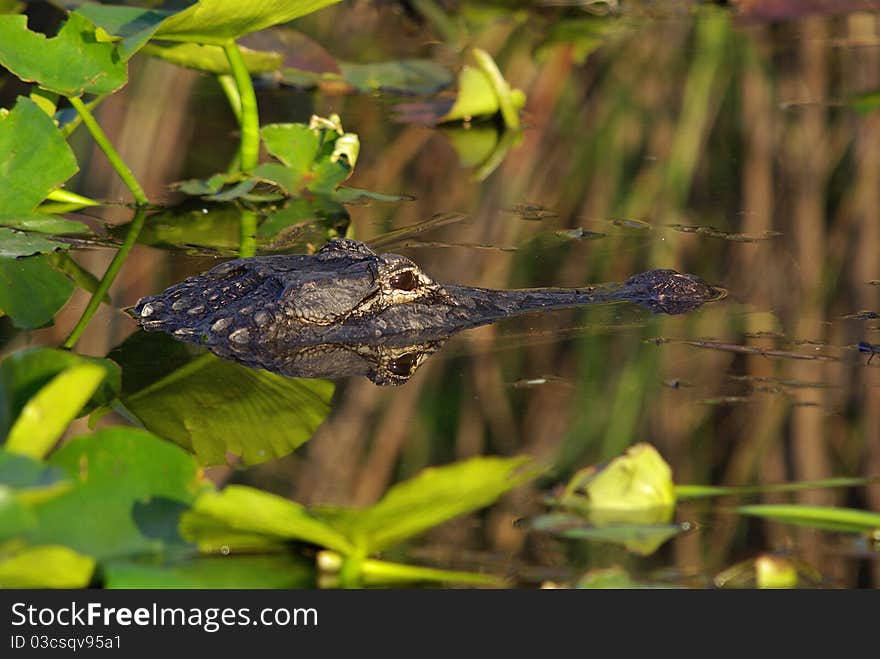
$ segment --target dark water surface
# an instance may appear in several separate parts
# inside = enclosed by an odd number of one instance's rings
[[[880,475],[880,363],[858,345],[880,343],[880,113],[854,109],[854,98],[880,88],[880,26],[875,15],[811,16],[772,24],[721,13],[626,14],[572,41],[561,40],[557,13],[518,14],[487,11],[471,18],[473,41],[493,53],[510,84],[527,92],[523,133],[492,170],[484,163],[501,136],[493,123],[439,129],[395,122],[393,97],[301,91],[267,85],[259,91],[261,121],[307,121],[311,114],[339,113],[346,129],[360,135],[361,155],[348,186],[413,196],[413,201],[351,205],[331,221],[339,232],[411,258],[439,282],[498,288],[581,285],[618,281],[651,268],[675,268],[727,289],[729,297],[684,315],[663,316],[626,303],[535,313],[460,333],[424,361],[405,385],[382,388],[359,376],[338,382],[330,415],[306,445],[260,464],[208,467],[213,480],[251,484],[305,503],[368,504],[423,467],[481,454],[530,454],[551,468],[537,484],[518,489],[484,513],[438,527],[409,549],[416,558],[455,569],[486,569],[515,576],[521,583],[570,582],[591,568],[623,568],[635,579],[685,585],[728,584],[726,569],[765,554],[782,554],[796,561],[805,583],[851,587],[880,586],[880,556],[865,538],[742,517],[731,512],[743,499],[714,499],[678,505],[674,519],[688,528],[647,557],[606,542],[562,541],[523,528],[522,520],[546,511],[543,497],[578,468],[617,456],[637,442],[652,443],[671,466],[678,484],[749,485]],[[99,118],[152,197],[174,200],[169,183],[222,170],[236,146],[235,123],[213,79],[148,59],[137,59],[126,90],[101,105]],[[120,309],[218,263],[238,248],[238,218],[196,209],[174,219],[150,218],[138,244],[77,351],[104,357],[136,328]],[[438,42],[433,29],[389,5],[360,4],[328,9],[296,25],[341,60],[362,61],[420,56],[455,66],[458,54]],[[745,502],[794,502],[880,511],[880,485],[751,495]],[[123,200],[125,193],[84,134],[75,143],[83,170],[71,188],[90,196]],[[56,345],[67,335],[89,298],[80,290],[48,329],[22,333],[4,324],[3,354],[28,345]],[[72,253],[85,268],[101,273],[113,254],[109,249],[85,248]],[[319,247],[327,232],[304,232],[286,252]],[[101,212],[117,222],[129,221],[127,208]],[[458,151],[465,140],[480,141],[483,151]],[[278,419],[255,421],[254,434],[261,434]]]

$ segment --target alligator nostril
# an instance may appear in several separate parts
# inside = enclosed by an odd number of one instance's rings
[[[399,376],[407,376],[411,374],[418,360],[419,354],[417,353],[410,353],[395,359],[388,364],[387,369],[390,373]]]

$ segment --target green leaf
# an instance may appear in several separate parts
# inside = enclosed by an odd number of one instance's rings
[[[338,62],[344,79],[362,92],[375,92],[380,91],[396,93],[420,95],[432,95],[453,84],[453,75],[444,67],[431,60],[417,59],[410,59],[375,63],[362,64]]]
[[[645,510],[646,522],[666,521],[671,515],[676,499],[671,469],[654,447],[644,442],[630,447],[624,455],[613,459],[608,464],[598,468],[590,467],[575,474],[567,486],[561,503],[565,506],[575,502],[574,497],[581,496],[587,500],[574,506],[588,509],[593,523],[600,525],[597,515],[603,518],[622,512],[635,514],[627,519],[634,523],[641,512]]]
[[[120,57],[126,61],[147,44],[164,20],[171,16],[174,12],[117,5],[86,3],[78,8],[75,13],[84,17],[108,33],[121,39],[118,45]]]
[[[844,487],[858,487],[880,482],[880,477],[872,478],[850,477],[838,477],[819,480],[749,486],[720,486],[698,485],[675,485],[676,496],[680,499],[697,499],[720,496],[743,496],[773,492],[789,492],[813,489]]]
[[[20,231],[0,226],[0,258],[15,258],[43,253],[49,253],[70,247],[65,243],[58,242],[39,234]]]
[[[32,399],[58,375],[71,368],[86,365],[100,367],[105,373],[99,388],[81,411],[83,415],[96,406],[106,404],[115,397],[120,388],[120,368],[110,360],[77,355],[69,351],[46,348],[32,348],[13,353],[0,362],[0,438],[5,438],[27,403]]]
[[[837,531],[858,533],[869,532],[880,529],[880,513],[856,509],[790,504],[761,504],[737,507],[736,511],[741,514],[756,516],[783,523],[805,526],[830,531]]]
[[[180,66],[220,75],[230,74],[231,70],[223,48],[216,46],[187,43],[177,44],[149,44],[141,50],[145,54],[156,57]],[[247,68],[250,73],[255,74],[275,71],[281,66],[283,59],[280,53],[253,50],[239,46]]]
[[[278,539],[302,541],[348,554],[354,548],[345,536],[328,524],[316,517],[301,505],[278,496],[249,487],[232,485],[217,493],[206,493],[197,500],[190,511],[184,514],[181,524],[181,532],[187,539],[197,542],[203,550],[215,550],[223,545],[235,548],[235,538],[241,534],[270,536]]]
[[[394,485],[376,505],[363,509],[318,509],[314,513],[341,532],[360,550],[367,554],[381,551],[450,519],[476,510],[492,503],[504,493],[537,476],[538,470],[522,468],[531,460],[526,457],[503,458],[493,457],[479,457],[450,465],[426,469],[410,480]]]
[[[49,259],[52,255],[41,255],[25,258],[0,258],[0,310],[9,315],[16,327],[28,329],[42,327],[51,324],[55,314],[67,301],[75,289],[71,280],[51,266]]]
[[[347,187],[340,187],[335,190],[331,196],[336,201],[343,204],[357,204],[366,202],[371,200],[387,202],[413,201],[414,197],[402,194],[392,194],[382,193]]]
[[[12,111],[5,115],[0,112],[0,209],[6,215],[31,213],[50,192],[58,188],[79,170],[74,155],[52,120],[31,100],[20,97]]]
[[[60,235],[91,234],[91,230],[83,222],[57,217],[53,215],[37,213],[25,214],[5,214],[0,214],[0,226],[30,232]],[[56,249],[60,247],[66,247],[66,245],[57,245]]]
[[[95,561],[91,558],[80,554],[66,547],[49,545],[26,548],[6,558],[0,552],[0,588],[83,588],[88,585],[95,567]]]
[[[138,238],[138,243],[152,246],[180,248],[190,250],[201,248],[232,254],[238,248],[240,239],[240,222],[242,209],[232,204],[211,204],[201,203],[196,206],[189,205],[184,208],[173,208],[148,217]],[[123,237],[128,229],[128,225],[111,227],[111,235]]]
[[[93,363],[83,363],[68,368],[54,378],[26,403],[11,429],[6,440],[6,450],[13,453],[39,458],[43,458],[57,442],[69,424],[77,415],[106,377],[107,371],[102,367]]]
[[[84,554],[100,559],[153,552],[184,543],[176,532],[180,515],[200,494],[211,487],[204,479],[193,458],[180,449],[142,430],[130,428],[114,427],[71,440],[52,455],[48,463],[63,469],[76,483],[72,490],[34,507],[40,524],[25,537],[32,544],[62,544]]]
[[[180,589],[258,589],[271,588],[276,589],[315,588],[315,573],[313,564],[305,559],[287,554],[271,556],[223,556],[199,558],[163,563],[155,563],[128,561],[112,561],[102,566],[104,588],[121,589],[169,588]]]
[[[39,489],[55,486],[66,481],[66,477],[61,470],[48,466],[44,463],[24,455],[19,455],[0,449],[0,485],[16,490]]]
[[[174,346],[165,354],[162,345],[179,343],[164,335],[137,333],[110,354],[122,366],[125,373],[131,360],[142,360],[145,353],[158,365],[167,363],[170,368],[158,367],[152,373],[160,378],[150,382],[142,380],[136,385],[126,384],[121,403],[151,431],[195,453],[202,464],[226,464],[228,452],[240,457],[249,465],[287,455],[308,440],[327,415],[334,386],[330,381],[289,378],[226,361],[206,353],[180,365],[180,351]],[[142,353],[142,345],[152,346],[148,352]]]
[[[266,150],[289,168],[304,175],[310,168],[317,157],[319,149],[322,143],[322,132],[301,123],[288,123],[286,124],[272,124],[264,125],[261,129],[261,137]]]
[[[686,524],[654,523],[627,523],[623,521],[607,525],[589,525],[582,517],[566,513],[549,513],[530,520],[529,528],[534,531],[551,533],[561,538],[606,542],[623,546],[628,550],[639,555],[647,556],[653,553],[663,544],[673,537],[691,528]]]
[[[219,44],[274,25],[285,23],[334,3],[339,0],[251,0],[247,2],[240,2],[229,0],[201,0],[163,22],[155,36],[167,40]]]
[[[0,63],[24,81],[37,83],[43,88],[68,97],[77,97],[85,93],[102,94],[113,93],[127,82],[127,63],[120,55],[115,45],[98,39],[94,25],[83,16],[73,12],[54,38],[49,38],[27,29],[27,17],[22,15],[0,16]]]

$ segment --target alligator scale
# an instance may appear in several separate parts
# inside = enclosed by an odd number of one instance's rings
[[[178,339],[205,345],[218,356],[286,375],[305,377],[340,377],[353,374],[365,375],[378,384],[393,384],[406,381],[428,354],[437,350],[449,336],[459,331],[523,313],[588,304],[629,301],[659,313],[679,314],[725,296],[725,291],[690,275],[668,270],[654,270],[633,276],[624,282],[579,288],[547,288],[499,290],[436,283],[411,260],[397,254],[378,254],[360,241],[343,239],[331,241],[313,255],[281,255],[235,259],[172,286],[157,296],[142,298],[129,312],[146,331],[163,331]]]

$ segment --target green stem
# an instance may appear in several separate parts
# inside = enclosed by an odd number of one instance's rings
[[[115,255],[98,285],[81,317],[62,346],[67,349],[73,348],[85,330],[101,303],[107,295],[110,288],[138,237],[143,226],[146,214],[144,208],[138,208],[130,225],[124,241]]]
[[[257,212],[252,210],[242,210],[240,221],[240,238],[239,257],[250,257],[255,255],[256,251]]]
[[[241,97],[237,86],[233,77],[229,75],[218,75],[218,81],[226,97],[232,111],[239,125],[241,124]]]
[[[258,164],[260,139],[259,130],[259,120],[256,96],[254,90],[251,77],[238,46],[234,41],[230,41],[224,45],[224,50],[231,69],[234,80],[237,87],[240,100],[240,117],[239,121],[241,130],[240,153],[240,165],[243,172],[252,169]]]
[[[119,155],[89,110],[79,97],[68,97],[70,102],[95,140],[125,184],[131,190],[136,202],[140,206],[148,204],[148,200],[143,190],[131,171]]]

